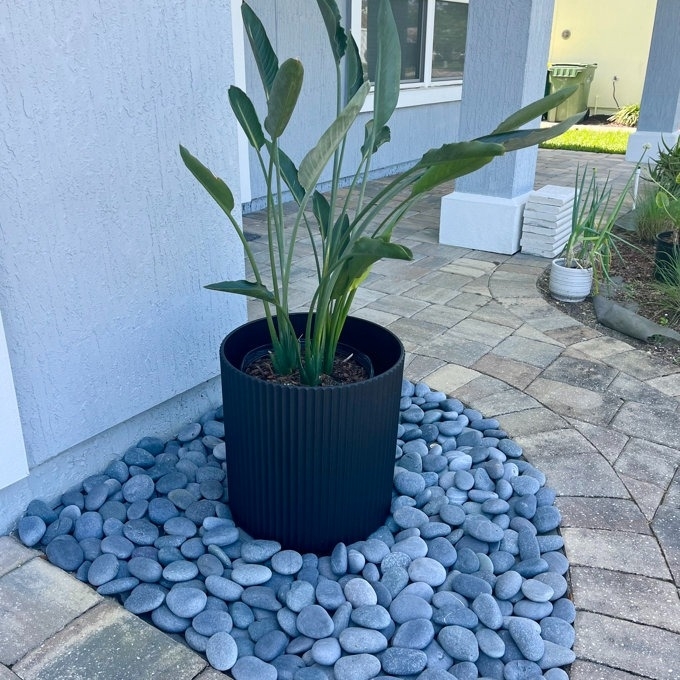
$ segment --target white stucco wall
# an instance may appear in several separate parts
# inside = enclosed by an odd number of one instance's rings
[[[228,112],[226,90],[234,78],[230,2],[223,0],[184,3],[161,0],[102,0],[96,3],[55,0],[0,0],[0,303],[30,469],[160,404],[172,399],[219,374],[218,347],[223,334],[245,319],[245,301],[203,290],[203,284],[243,275],[243,253],[220,211],[184,167],[177,151],[180,141],[238,190],[236,127]]]

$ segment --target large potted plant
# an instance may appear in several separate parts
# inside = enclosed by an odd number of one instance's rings
[[[390,180],[374,197],[365,192],[374,153],[391,138],[387,124],[396,106],[400,83],[400,44],[389,2],[382,0],[379,9],[375,83],[368,83],[353,36],[343,28],[335,0],[317,0],[335,62],[337,115],[297,167],[281,148],[280,138],[294,112],[303,81],[303,65],[296,59],[278,60],[262,24],[247,3],[242,6],[243,21],[266,96],[266,113],[262,122],[247,94],[233,85],[229,90],[230,107],[256,153],[266,183],[267,241],[272,280],[268,286],[234,212],[234,197],[227,185],[183,147],[179,148],[185,164],[225,213],[240,240],[253,273],[252,280],[227,281],[206,286],[211,289],[258,298],[264,304],[264,318],[241,326],[226,337],[220,349],[225,421],[228,443],[227,469],[230,504],[236,521],[249,533],[307,551],[325,551],[340,541],[350,542],[365,536],[384,521],[390,505],[400,387],[404,354],[398,338],[382,327],[348,316],[355,292],[375,262],[383,258],[412,259],[410,249],[391,240],[395,226],[416,201],[436,186],[476,170],[506,152],[536,144],[567,129],[579,116],[548,129],[519,129],[569,97],[576,88],[560,91],[516,112],[485,137],[432,149],[408,170]],[[289,286],[296,245],[302,232],[312,244],[317,270],[317,286],[306,314],[292,314]],[[366,124],[358,164],[349,178],[342,176],[348,132],[357,119],[372,85],[374,92],[373,116]],[[361,355],[367,373],[357,382],[336,384],[334,365],[346,366],[348,356]],[[328,164],[333,168],[329,192],[324,196],[315,187]],[[287,191],[297,207],[294,211],[282,209]],[[251,374],[261,372],[272,374],[268,380]],[[344,195],[339,188],[343,179],[349,183]]]
[[[574,199],[571,222],[571,232],[561,257],[554,259],[551,264],[549,288],[552,297],[563,302],[581,302],[593,291],[598,294],[600,283],[608,281],[612,256],[618,253],[617,242],[624,242],[623,238],[615,232],[615,225],[624,203],[627,192],[633,182],[638,165],[636,165],[616,201],[612,205],[612,189],[609,174],[600,182],[595,169],[577,168],[574,190]]]

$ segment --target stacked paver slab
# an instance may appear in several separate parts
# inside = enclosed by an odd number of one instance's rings
[[[521,249],[523,253],[551,258],[555,258],[562,252],[571,232],[571,220],[574,198],[574,192],[573,188],[551,185],[547,185],[536,191],[532,192],[525,206],[521,242]]]

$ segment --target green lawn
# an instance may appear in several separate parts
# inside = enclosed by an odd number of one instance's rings
[[[606,153],[625,154],[628,140],[632,130],[612,128],[607,126],[583,126],[569,129],[563,134],[541,144],[541,148],[549,148]]]

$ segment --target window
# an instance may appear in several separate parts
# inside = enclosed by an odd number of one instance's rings
[[[467,0],[390,0],[400,38],[402,55],[402,89],[459,83],[463,73],[468,7]],[[361,31],[359,45],[363,58],[367,62],[369,78],[374,79],[376,40],[375,26],[377,22],[378,0],[352,0],[354,26],[358,24],[359,12]]]

